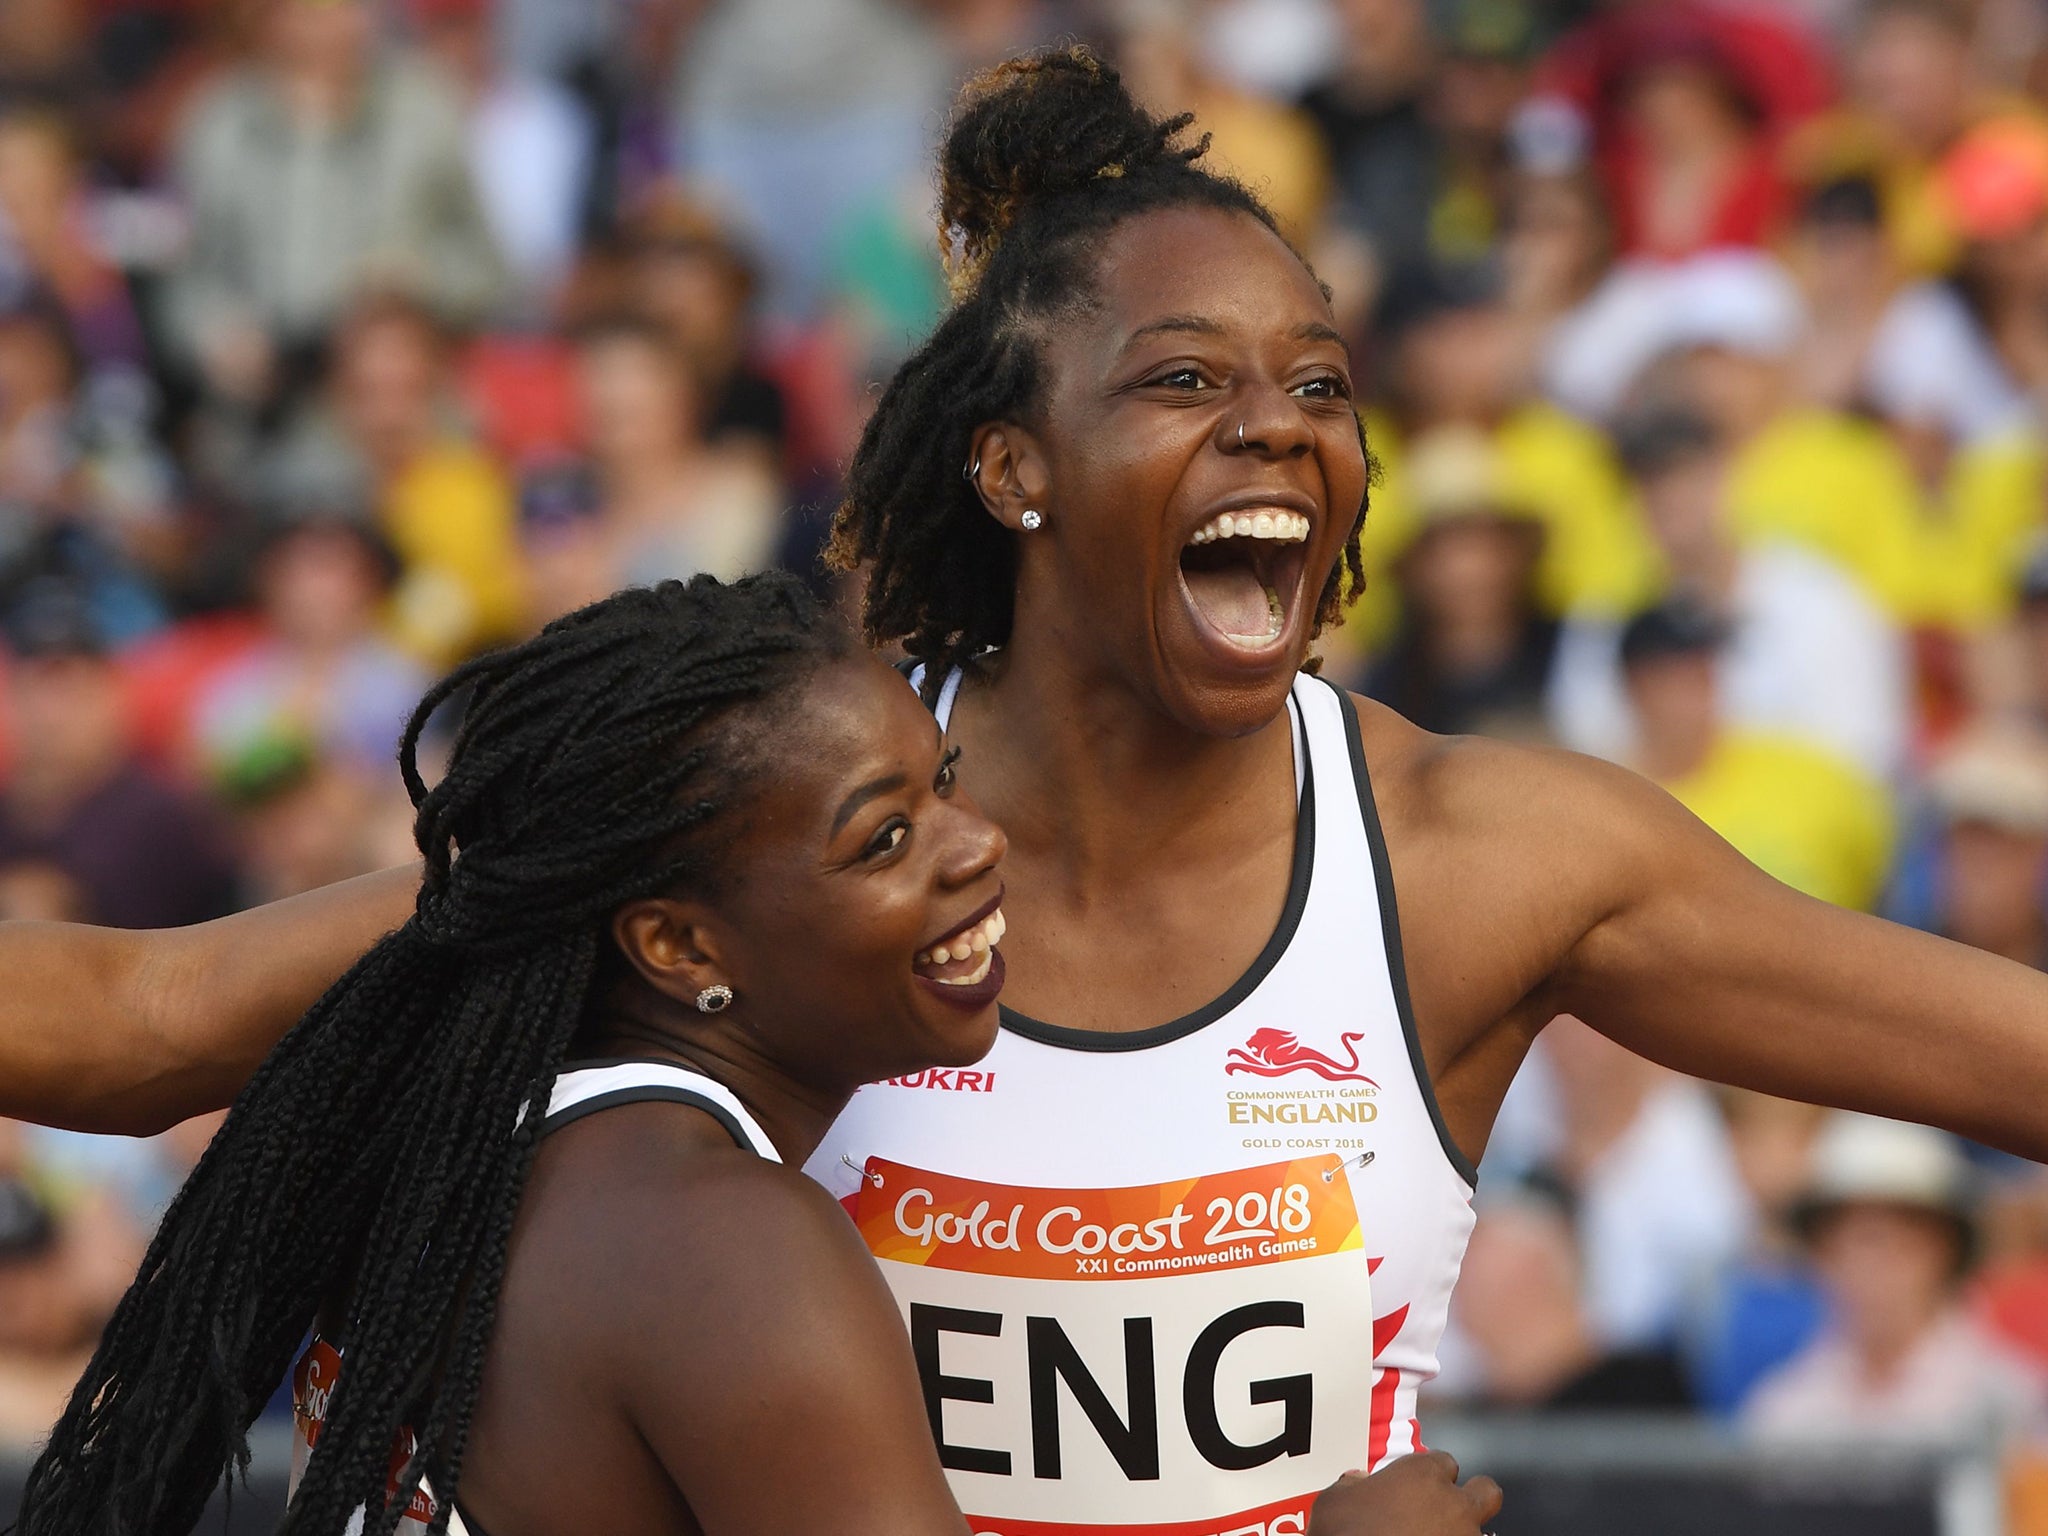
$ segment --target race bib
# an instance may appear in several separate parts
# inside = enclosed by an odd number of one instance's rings
[[[342,1356],[332,1345],[316,1336],[293,1371],[294,1423],[290,1488],[295,1491],[326,1423],[328,1405],[341,1370]],[[402,1429],[394,1441],[387,1479],[387,1495],[395,1494],[418,1445],[412,1431]],[[426,1488],[415,1490],[401,1521],[426,1525],[432,1521],[438,1506]],[[362,1512],[358,1510],[347,1527],[351,1536],[362,1529]],[[459,1516],[450,1519],[450,1536],[461,1536],[463,1529]]]
[[[1367,1466],[1373,1345],[1368,1263],[1349,1185],[1335,1154],[1154,1185],[1071,1190],[995,1185],[870,1158],[853,1214],[902,1307],[919,1366],[928,1412],[955,1494],[979,1536],[1303,1536],[1314,1495],[1349,1469]]]

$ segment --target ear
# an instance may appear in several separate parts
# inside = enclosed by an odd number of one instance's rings
[[[1021,517],[1028,508],[1046,512],[1051,491],[1045,457],[1032,432],[1015,422],[997,422],[984,425],[974,433],[968,466],[970,480],[991,516],[1015,533],[1021,530]]]
[[[722,956],[724,950],[715,919],[699,904],[666,898],[649,898],[623,905],[612,917],[611,931],[618,948],[638,975],[659,993],[684,1004],[694,1004],[699,993],[715,984],[735,985]]]

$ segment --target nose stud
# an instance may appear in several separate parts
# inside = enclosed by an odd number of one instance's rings
[[[1247,447],[1244,422],[1240,421],[1237,431],[1237,443],[1240,449]]]

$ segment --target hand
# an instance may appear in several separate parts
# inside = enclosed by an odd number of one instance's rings
[[[1349,1472],[1317,1498],[1311,1514],[1308,1536],[1478,1536],[1501,1509],[1502,1491],[1491,1478],[1480,1476],[1458,1485],[1458,1463],[1448,1452],[1434,1451],[1406,1457],[1372,1475]]]

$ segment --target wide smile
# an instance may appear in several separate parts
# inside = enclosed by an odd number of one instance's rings
[[[997,948],[1008,928],[1001,906],[1002,892],[967,920],[919,951],[912,961],[913,976],[925,989],[953,1005],[975,1011],[987,1006],[1001,990],[1005,967]]]
[[[1298,625],[1308,542],[1315,526],[1310,515],[1289,505],[1259,503],[1233,506],[1210,517],[1192,532],[1179,554],[1180,586],[1197,629],[1218,653],[1234,661],[1264,663],[1298,647]]]

